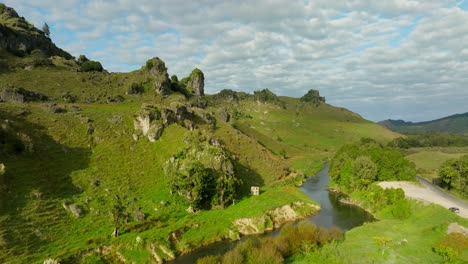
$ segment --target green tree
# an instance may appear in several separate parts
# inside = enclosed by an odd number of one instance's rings
[[[360,187],[365,187],[372,183],[376,179],[377,173],[377,168],[374,162],[367,156],[359,156],[358,158],[353,161],[351,165],[352,167],[352,172],[354,176],[354,185],[356,185]]]
[[[50,35],[50,29],[48,24],[46,23],[45,22],[42,28],[42,30],[47,37],[51,36]]]

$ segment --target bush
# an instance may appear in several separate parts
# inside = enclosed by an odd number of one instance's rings
[[[103,70],[103,68],[100,62],[94,61],[87,61],[83,63],[82,62],[80,69],[80,71],[84,72],[88,72],[95,71],[102,72]]]
[[[313,105],[318,105],[325,102],[325,98],[320,96],[319,91],[315,90],[309,90],[300,100],[303,102],[309,102],[315,104]]]

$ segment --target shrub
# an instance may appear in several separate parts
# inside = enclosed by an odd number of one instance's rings
[[[153,64],[152,59],[151,59],[147,61],[146,64],[146,69],[149,70],[153,68]]]
[[[87,72],[96,71],[100,72],[103,71],[103,68],[100,62],[94,61],[87,61],[83,63],[82,62],[80,69],[83,72]]]
[[[144,88],[142,84],[140,83],[132,83],[130,86],[130,87],[127,92],[127,94],[140,94],[144,92]]]
[[[319,91],[315,90],[311,89],[313,90],[309,90],[300,100],[303,102],[309,102],[315,104],[313,105],[318,105],[325,102],[325,98],[320,96]]]

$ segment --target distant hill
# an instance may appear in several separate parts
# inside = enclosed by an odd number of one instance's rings
[[[408,122],[401,120],[393,120],[389,119],[384,121],[379,122],[379,124],[393,131],[403,133],[418,133],[437,132],[459,134],[468,134],[468,112],[461,114],[457,114],[442,118],[430,121],[420,122],[412,123],[414,122]]]

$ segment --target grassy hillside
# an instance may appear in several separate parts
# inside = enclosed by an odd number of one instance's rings
[[[393,131],[401,133],[418,133],[437,132],[459,134],[468,134],[468,113],[464,113],[462,114],[457,114],[435,120],[415,123],[411,122],[406,122],[402,120],[386,120],[378,123]]]
[[[207,243],[238,236],[232,221],[241,218],[262,217],[266,211],[298,201],[311,201],[294,185],[321,168],[341,145],[369,137],[385,143],[398,135],[347,110],[325,104],[323,98],[317,101],[304,102],[296,98],[282,97],[263,91],[250,95],[239,93],[239,99],[231,100],[215,95],[202,97],[192,96],[180,86],[175,89],[171,86],[168,96],[159,96],[154,88],[164,82],[171,85],[184,83],[167,83],[164,63],[157,69],[144,67],[130,73],[80,72],[80,61],[55,56],[51,57],[32,50],[19,55],[0,48],[0,94],[6,102],[0,102],[0,130],[9,136],[0,140],[0,161],[6,168],[0,179],[0,241],[0,263],[40,263],[49,256],[65,263],[113,263],[124,260],[137,263],[144,263],[171,257]],[[165,166],[195,144],[214,144],[232,157],[235,175],[242,181],[234,203],[228,207],[189,213],[187,204],[170,191],[170,177],[164,173]],[[134,123],[143,105],[158,107],[159,115],[169,109],[175,112],[183,105],[192,114],[193,128],[176,121],[167,122],[161,135],[155,142],[150,142],[147,137],[136,133]],[[26,23],[21,34],[44,35]],[[260,196],[249,196],[251,185],[261,186]],[[3,27],[13,28],[14,23],[0,21]],[[139,87],[137,94],[128,94],[132,86]],[[119,237],[111,236],[116,226],[120,228]],[[40,99],[28,101],[24,99],[32,95]]]

